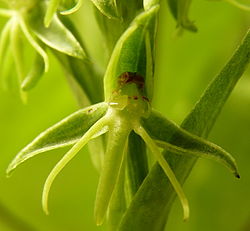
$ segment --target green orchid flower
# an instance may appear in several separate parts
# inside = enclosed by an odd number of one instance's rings
[[[156,4],[145,4],[143,12],[136,17],[130,26],[124,33],[119,40],[116,45],[107,68],[104,78],[105,101],[80,110],[67,117],[63,120],[42,133],[19,153],[9,165],[7,172],[9,174],[18,166],[29,158],[46,151],[71,145],[71,148],[53,169],[46,180],[43,191],[42,200],[43,209],[48,215],[48,197],[51,186],[55,178],[60,172],[90,140],[107,133],[107,139],[106,152],[102,161],[101,166],[100,178],[97,190],[95,206],[95,219],[98,226],[102,224],[112,201],[112,196],[117,185],[124,174],[126,167],[126,159],[128,143],[128,139],[131,133],[135,133],[142,138],[151,153],[152,153],[171,183],[180,200],[183,208],[184,220],[187,220],[189,216],[189,208],[188,201],[183,191],[182,187],[168,163],[162,155],[162,150],[167,150],[180,155],[186,155],[203,157],[215,160],[221,163],[232,171],[235,176],[239,177],[238,171],[234,158],[227,152],[218,146],[212,143],[192,134],[181,128],[161,115],[151,107],[152,94],[153,62],[154,39],[155,34],[149,33],[157,21],[157,16],[160,5]],[[149,68],[144,69],[145,65]]]
[[[5,2],[10,9],[0,9],[0,15],[9,18],[2,31],[0,39],[0,65],[4,66],[7,61],[9,51],[13,54],[13,58],[15,63],[21,88],[21,95],[24,95],[24,91],[31,89],[38,81],[44,72],[47,72],[49,68],[49,60],[46,48],[51,48],[60,52],[66,55],[81,59],[85,59],[85,52],[75,37],[65,26],[55,14],[53,18],[50,27],[45,28],[43,24],[43,20],[46,8],[44,2],[36,0],[34,1],[23,1],[11,0]],[[28,73],[25,68],[23,53],[23,36],[28,43],[32,46],[36,54],[36,57],[32,66]]]

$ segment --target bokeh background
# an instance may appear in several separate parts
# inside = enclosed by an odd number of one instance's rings
[[[52,151],[42,154],[28,161],[18,168],[10,178],[6,178],[5,171],[8,165],[17,152],[28,143],[42,131],[76,110],[78,106],[61,69],[54,57],[50,55],[50,70],[40,81],[36,88],[29,93],[28,102],[25,106],[21,101],[15,85],[16,74],[13,67],[7,81],[12,88],[7,90],[6,81],[0,76],[1,85],[0,90],[0,231],[86,231],[105,230],[105,226],[97,228],[94,223],[93,210],[96,189],[98,181],[98,175],[92,164],[86,147],[77,156],[59,175],[53,185],[49,199],[50,215],[46,216],[42,211],[41,204],[41,195],[44,182],[51,169],[63,155],[67,149]],[[190,18],[194,19],[199,29],[198,33],[194,34],[186,32],[179,38],[174,37],[175,23],[168,10],[167,5],[163,2],[161,11],[157,44],[157,62],[155,80],[155,93],[153,105],[170,119],[180,124],[211,80],[220,70],[229,58],[250,26],[250,12],[244,12],[222,1],[195,1],[191,7]],[[190,202],[191,212],[190,220],[184,224],[182,220],[182,211],[178,201],[174,204],[166,230],[171,231],[250,231],[250,70],[247,70],[239,82],[225,106],[208,139],[218,144],[234,155],[237,160],[242,179],[237,180],[224,168],[218,164],[208,160],[199,160],[185,184],[185,191]],[[70,17],[77,22],[82,35],[93,55],[93,60],[101,69],[105,69],[104,47],[101,34],[98,30],[94,18],[90,1],[85,0],[81,11]],[[7,212],[21,223],[15,223],[6,216]],[[4,25],[5,19],[1,19],[0,26]],[[32,55],[26,50],[25,56]]]

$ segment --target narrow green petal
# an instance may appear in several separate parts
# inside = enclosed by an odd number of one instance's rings
[[[155,143],[144,129],[142,126],[138,125],[139,126],[135,127],[135,132],[142,137],[145,142],[149,148],[150,150],[155,156],[160,165],[167,176],[172,185],[176,192],[179,198],[183,208],[184,217],[184,221],[188,220],[189,216],[189,208],[188,201],[183,191],[182,187],[176,177],[174,173],[165,159],[159,149]]]
[[[186,155],[191,155],[205,158],[210,159],[217,161],[222,164],[226,167],[239,179],[239,174],[237,168],[236,161],[230,154],[220,147],[185,130],[169,120],[164,117],[159,113],[153,110],[152,111],[149,117],[143,120],[143,124],[148,132],[152,138],[156,140],[157,144],[161,147],[173,152],[177,154]]]
[[[9,46],[10,32],[11,27],[12,23],[12,22],[11,18],[6,24],[3,29],[0,36],[0,71],[2,68],[2,64],[5,60],[4,59],[7,52],[8,46]]]
[[[13,60],[11,52],[11,48],[10,43],[7,48],[5,53],[4,62],[1,63],[0,68],[0,79],[2,83],[1,86],[4,88],[2,89],[8,90],[12,89],[12,78],[8,78],[10,77],[10,73],[12,73],[13,69]]]
[[[93,125],[82,137],[64,156],[56,165],[51,172],[47,178],[44,186],[42,198],[42,206],[45,213],[47,214],[49,213],[48,208],[48,197],[51,186],[53,182],[56,177],[60,172],[69,162],[69,161],[73,159],[78,152],[82,149],[84,145],[86,145],[91,138],[100,130],[105,126],[108,124],[109,118],[104,116]]]
[[[207,143],[203,143],[204,146],[202,150],[198,150],[186,148],[182,148],[163,141],[155,140],[156,144],[160,147],[166,149],[166,150],[179,155],[194,156],[209,159],[214,160],[220,163],[229,169],[235,176],[235,177],[240,178],[237,168],[235,160],[231,155],[224,150],[218,146],[214,144],[207,141],[205,142]],[[208,147],[208,149],[205,148]]]
[[[7,174],[10,174],[15,168],[28,159],[38,154],[51,150],[71,145],[79,141],[83,134],[88,131],[90,127],[104,115],[107,109],[107,103],[100,103],[95,105],[82,109],[72,114],[53,126],[44,131],[40,135],[24,148],[20,151],[8,167]]]
[[[110,126],[109,133],[107,150],[105,154],[104,164],[101,173],[96,196],[95,209],[94,213],[97,226],[102,224],[106,214],[112,194],[116,184],[119,177],[120,171],[124,157],[124,152],[129,132],[126,128],[124,130],[121,126],[123,124],[118,121],[114,121],[115,125]]]
[[[18,18],[14,18],[12,21],[11,32],[11,44],[12,52],[16,68],[18,78],[20,95],[23,102],[26,103],[27,101],[27,97],[26,93],[22,91],[21,86],[21,84],[25,76],[25,72],[24,68],[25,64],[24,63],[23,52],[22,47],[23,47],[20,34],[20,30],[18,22],[17,23]]]
[[[41,56],[38,54],[35,58],[34,62],[28,74],[22,82],[21,86],[22,90],[27,91],[33,88],[37,83],[40,79],[42,75],[43,75],[45,71],[45,67],[44,62]]]
[[[59,12],[63,15],[67,15],[72,14],[79,10],[82,5],[82,0],[78,0],[76,5],[72,8],[68,10],[63,11]]]
[[[35,39],[32,34],[29,30],[25,22],[22,17],[19,17],[19,22],[22,30],[25,36],[33,48],[40,54],[44,61],[45,68],[45,72],[47,72],[49,68],[49,60],[47,54],[43,49],[38,43]]]
[[[0,16],[7,17],[12,17],[14,13],[12,10],[9,10],[0,8]]]
[[[61,0],[50,0],[48,6],[44,19],[44,23],[45,27],[49,27],[50,24],[54,15],[56,12],[58,7]]]
[[[236,0],[223,0],[225,1],[240,9],[247,11],[250,11],[250,5],[247,5],[240,3]]]

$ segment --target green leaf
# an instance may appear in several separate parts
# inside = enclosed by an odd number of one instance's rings
[[[92,125],[104,115],[107,109],[107,103],[100,103],[95,105],[82,109],[72,114],[48,129],[43,132],[35,139],[18,153],[17,155],[7,168],[7,174],[10,174],[15,168],[26,160],[38,154],[51,150],[71,145],[77,142]]]
[[[157,144],[161,147],[167,150],[177,154],[190,156],[191,155],[202,157],[214,160],[219,162],[232,171],[235,176],[239,178],[236,163],[233,157],[228,153],[220,147],[212,143],[190,133],[165,118],[156,111],[152,111],[149,118],[143,120],[143,124],[150,136],[155,139]]]
[[[134,72],[138,73],[145,78],[147,73],[146,72],[145,67],[147,63],[146,56],[147,58],[146,49],[146,43],[145,38],[148,31],[148,28],[151,24],[151,20],[154,20],[157,13],[159,9],[159,5],[156,5],[149,10],[142,13],[136,17],[131,25],[123,34],[118,41],[114,49],[104,77],[104,83],[105,99],[109,100],[114,90],[118,90],[118,78],[122,73],[127,72]]]
[[[217,77],[212,82],[206,90],[194,108],[187,117],[182,124],[182,128],[199,136],[207,137],[207,136],[220,112],[233,89],[249,63],[250,59],[250,33],[248,32],[243,42],[230,60]],[[176,195],[171,184],[166,177],[160,166],[156,164],[145,179],[130,205],[126,213],[120,226],[119,231],[127,231],[134,230],[143,231],[147,230],[162,231],[164,228],[170,210]],[[165,152],[164,155],[174,172],[180,182],[183,183],[188,176],[198,157],[188,157],[176,155],[169,152]]]
[[[22,90],[27,91],[31,89],[35,86],[42,76],[43,75],[45,71],[45,67],[44,62],[41,56],[37,54],[35,58],[34,62],[30,71],[26,77],[24,79],[21,86]]]
[[[26,17],[26,22],[30,27],[37,37],[48,46],[58,51],[74,57],[82,59],[85,58],[85,53],[83,49],[80,44],[71,32],[71,31],[66,28],[56,15],[53,17],[49,27],[45,27],[43,23],[44,12],[44,8],[41,3],[38,8],[38,6],[29,13]]]
[[[111,19],[118,19],[119,17],[116,2],[116,0],[91,0],[93,3],[102,14]]]

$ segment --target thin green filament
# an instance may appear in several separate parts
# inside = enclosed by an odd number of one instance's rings
[[[246,5],[238,2],[239,1],[233,0],[224,0],[227,2],[231,4],[236,7],[238,7],[238,8],[246,11],[250,11],[250,5]]]
[[[126,145],[128,136],[131,130],[128,126],[124,126],[123,121],[121,121],[116,124],[119,119],[118,117],[117,121],[113,121],[110,126],[108,141],[107,149],[105,155],[103,167],[101,173],[99,182],[97,190],[95,206],[94,214],[97,226],[103,223],[115,187],[118,183],[118,181],[123,161],[125,154]],[[117,118],[112,118],[115,120]]]
[[[40,54],[44,61],[45,67],[45,72],[47,72],[49,68],[49,61],[48,57],[46,53],[43,49],[34,38],[25,23],[22,17],[19,17],[19,22],[22,30],[25,36],[29,42],[38,53],[39,54]]]
[[[11,18],[6,24],[3,29],[0,37],[0,68],[1,70],[1,66],[4,61],[4,56],[5,56],[8,44],[9,37],[10,35],[10,31],[12,23],[12,22]]]
[[[7,17],[12,17],[14,13],[14,11],[0,8],[0,16]]]
[[[188,220],[189,216],[189,208],[188,201],[183,191],[182,187],[178,181],[174,173],[167,162],[162,155],[157,146],[145,130],[141,125],[137,125],[134,130],[137,134],[141,136],[149,148],[150,150],[155,156],[157,160],[167,176],[168,176],[169,180],[170,181],[178,196],[182,205],[184,214],[184,221]]]
[[[21,84],[25,76],[25,72],[24,68],[22,47],[21,41],[19,23],[18,25],[17,19],[13,19],[12,22],[10,33],[11,39],[10,38],[12,51],[13,56],[16,66],[17,74],[19,83]],[[22,101],[25,103],[27,102],[27,94],[20,88],[19,90]]]
[[[52,183],[56,177],[60,172],[69,162],[69,161],[73,159],[78,152],[82,149],[84,145],[86,145],[91,138],[105,126],[108,125],[109,118],[105,116],[104,117],[97,121],[83,136],[64,156],[56,165],[51,172],[47,178],[44,186],[42,198],[42,205],[43,209],[46,214],[49,214],[48,205],[48,197]]]

